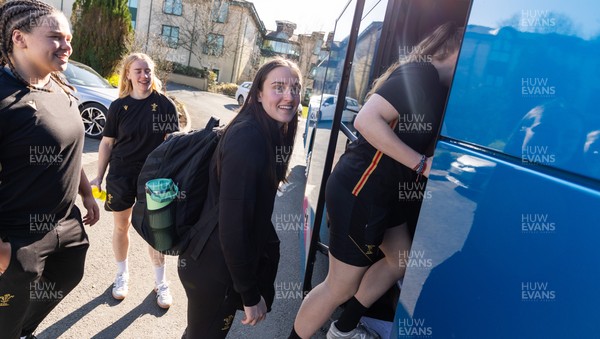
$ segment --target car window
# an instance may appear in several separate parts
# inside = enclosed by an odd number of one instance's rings
[[[330,105],[334,103],[334,97],[331,97],[327,98],[324,102],[324,104]]]
[[[91,68],[85,65],[69,63],[67,66],[67,70],[63,73],[69,82],[71,84],[75,86],[84,86],[102,88],[113,88],[107,81],[98,74]]]

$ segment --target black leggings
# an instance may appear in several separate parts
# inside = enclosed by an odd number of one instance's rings
[[[0,277],[0,337],[4,339],[11,339],[32,334],[41,322],[64,297],[80,282],[84,272],[84,262],[89,245],[87,236],[83,228],[78,209],[74,206],[74,212],[69,218],[47,233],[38,237],[8,237],[11,245],[11,256],[9,265],[5,272]]]
[[[224,283],[215,279],[213,275],[207,272],[206,258],[202,256],[197,260],[193,259],[184,252],[179,258],[178,273],[186,293],[188,301],[187,326],[186,332],[182,338],[189,339],[217,339],[226,337],[233,323],[236,311],[242,307],[241,295],[234,291],[233,286]]]

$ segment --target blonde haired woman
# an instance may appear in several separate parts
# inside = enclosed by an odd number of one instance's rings
[[[99,149],[99,156],[97,177],[90,183],[100,188],[107,166],[109,170],[106,180],[107,199],[105,205],[106,211],[112,211],[114,216],[113,249],[118,269],[112,292],[113,297],[119,301],[127,297],[129,276],[127,257],[129,245],[129,228],[131,221],[132,207],[135,202],[138,177],[147,155],[158,146],[168,134],[179,130],[178,116],[174,103],[160,92],[162,86],[154,72],[155,63],[144,53],[133,53],[123,60],[120,74],[119,91],[119,98],[112,103],[108,111],[106,123]],[[155,271],[155,290],[157,294],[157,303],[162,308],[169,308],[172,304],[172,299],[166,279],[164,255],[149,247],[149,252]]]

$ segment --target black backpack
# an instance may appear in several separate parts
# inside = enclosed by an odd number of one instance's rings
[[[219,140],[219,134],[215,129],[219,124],[219,120],[211,117],[205,128],[187,133],[174,133],[148,155],[138,178],[137,193],[137,200],[133,208],[132,217],[132,223],[135,229],[146,242],[161,253],[169,255],[180,255],[186,248],[191,236],[191,231],[199,221],[202,209],[207,196],[209,180],[209,165]],[[177,186],[178,193],[171,203],[166,206],[156,210],[149,210],[147,198],[154,192],[145,185],[149,180],[166,178]],[[155,227],[158,223],[160,228]]]

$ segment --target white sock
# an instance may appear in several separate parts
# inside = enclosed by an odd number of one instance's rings
[[[166,283],[166,265],[161,265],[163,266],[155,267],[157,266],[154,267],[155,271],[155,278],[156,286],[158,286],[164,283]]]
[[[128,274],[128,261],[126,258],[124,261],[118,262],[117,263],[118,268],[117,275],[126,274]]]

